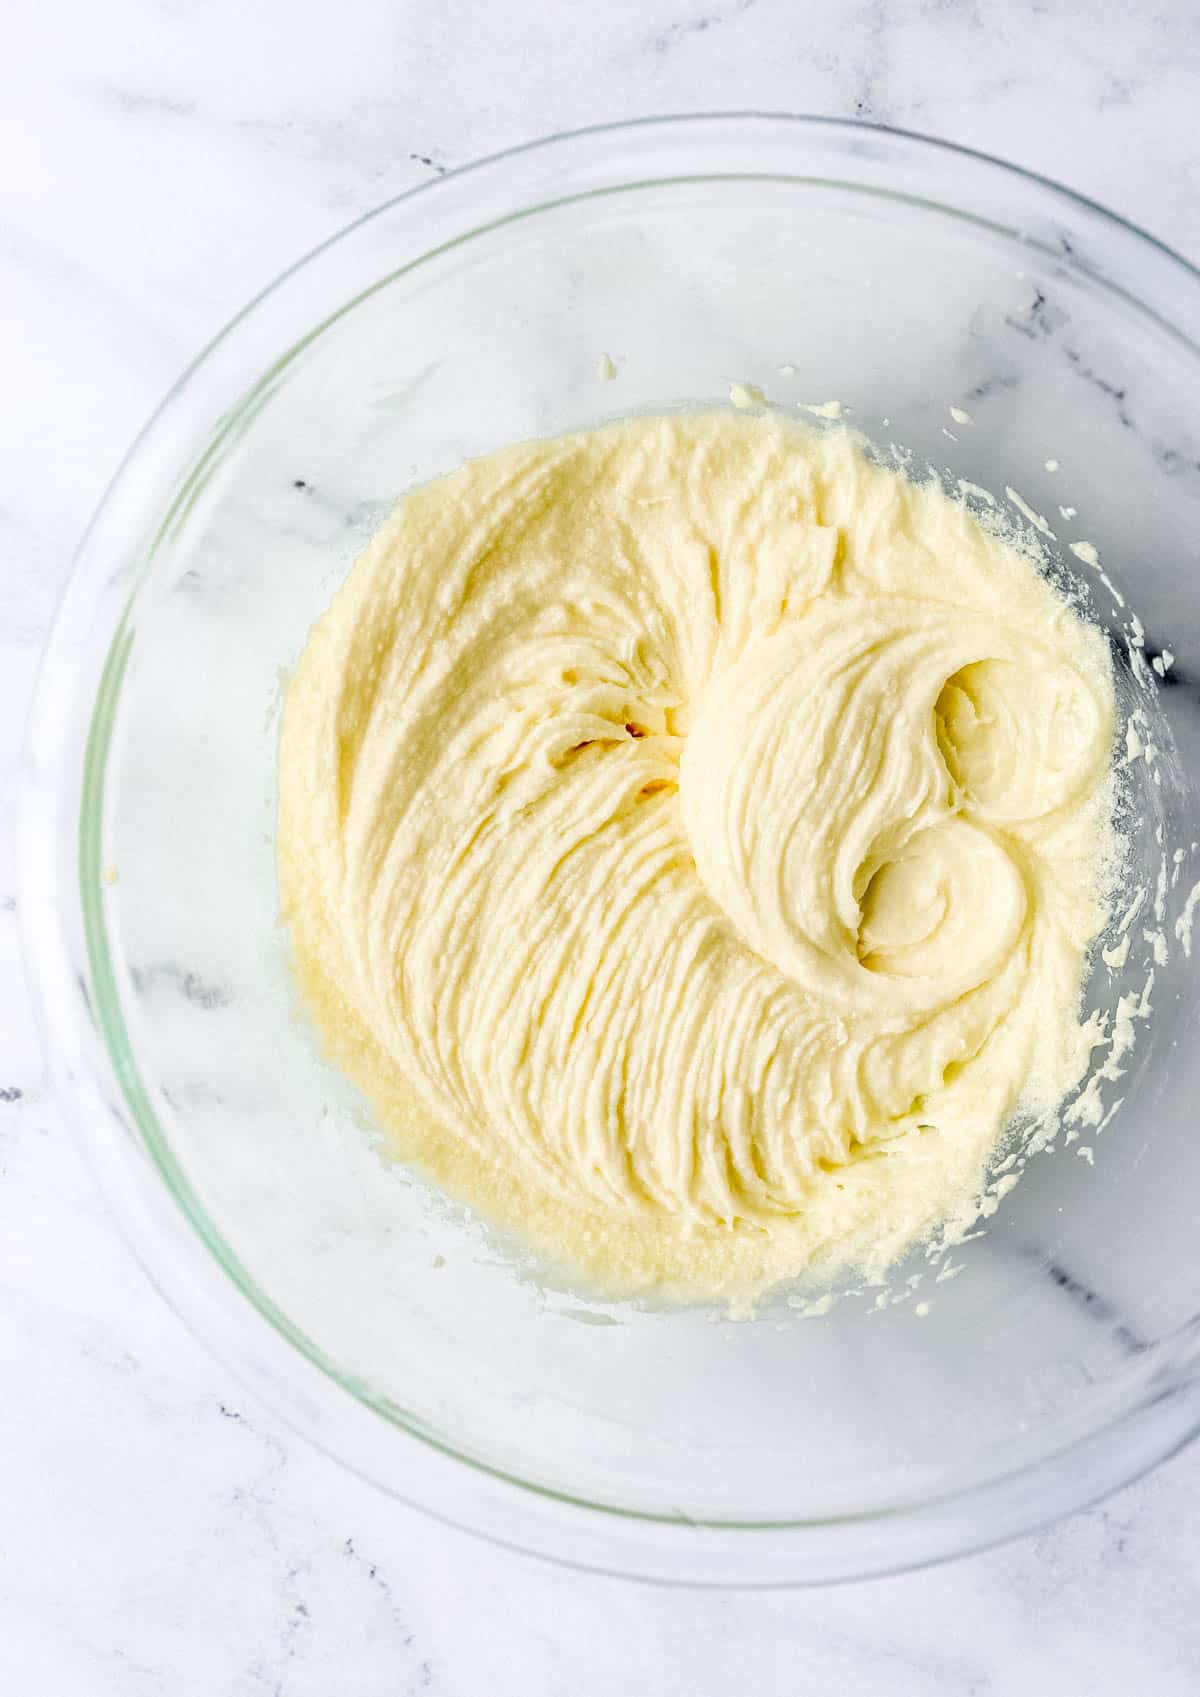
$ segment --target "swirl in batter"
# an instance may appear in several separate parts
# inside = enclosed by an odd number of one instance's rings
[[[1083,1074],[1089,1043],[1077,1017],[1085,955],[1105,916],[1114,702],[1107,648],[1021,554],[945,495],[871,462],[850,431],[807,431],[775,419],[713,413],[640,420],[492,454],[406,496],[370,544],[312,633],[287,694],[281,748],[280,879],[295,971],[327,1052],[369,1096],[398,1153],[537,1247],[605,1287],[692,1296],[749,1294],[801,1272],[881,1268],[977,1194],[988,1160],[1016,1109],[1049,1107]]]

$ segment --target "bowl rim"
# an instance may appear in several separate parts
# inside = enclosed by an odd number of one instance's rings
[[[1200,1359],[1188,1362],[1143,1404],[1014,1470],[954,1489],[935,1499],[818,1519],[702,1521],[590,1501],[506,1471],[451,1445],[420,1420],[365,1394],[276,1308],[185,1194],[191,1187],[167,1171],[142,1118],[136,1072],[109,1028],[92,942],[102,870],[101,797],[109,713],[128,654],[125,623],[154,554],[139,555],[113,596],[113,569],[126,501],[169,422],[240,332],[299,275],[379,221],[488,177],[623,137],[728,138],[739,132],[843,142],[851,165],[856,144],[961,163],[1029,189],[1163,267],[1167,295],[1174,279],[1194,295],[1186,330],[1168,309],[1131,297],[1200,353],[1200,269],[1127,220],[1044,176],[950,142],[850,119],[748,111],[639,118],[558,133],[489,155],[395,195],[311,249],[251,299],[188,365],[122,459],[82,539],[46,644],[29,715],[21,785],[20,827],[21,923],[26,967],[51,1080],[125,1236],[167,1302],[204,1342],[252,1383],[290,1424],[337,1459],[405,1500],[501,1542],[590,1568],[671,1582],[760,1585],[814,1582],[892,1572],[977,1549],[1032,1529],[1136,1477],[1200,1431]],[[220,412],[221,430],[232,429],[266,383],[310,340],[396,274],[395,270],[352,297],[292,345],[232,409]],[[98,622],[108,636],[100,688],[90,693],[76,663],[83,634]],[[399,1470],[368,1435],[359,1412],[385,1433],[415,1440]],[[79,791],[72,792],[71,710],[88,725]],[[192,422],[182,431],[184,458],[197,470],[214,444]],[[62,876],[63,823],[81,812],[74,880]],[[1073,251],[1064,236],[1063,253],[1075,267],[1122,294],[1122,283]],[[158,526],[160,538],[192,484],[185,480]],[[88,976],[80,976],[70,929],[84,937]],[[902,193],[893,195],[963,217],[961,208]],[[461,241],[509,220],[498,217],[461,231]],[[551,198],[509,214],[524,217],[557,203]],[[651,173],[618,184],[623,190],[661,179]],[[913,1534],[903,1549],[895,1533],[901,1526]],[[532,1516],[513,1506],[536,1498]],[[445,250],[435,243],[413,265]]]

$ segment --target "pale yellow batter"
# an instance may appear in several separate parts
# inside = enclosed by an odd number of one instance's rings
[[[853,434],[725,412],[647,419],[495,453],[404,498],[312,632],[287,696],[281,748],[280,877],[296,975],[327,1052],[369,1096],[398,1153],[568,1267],[609,1288],[743,1297],[805,1270],[880,1269],[972,1198],[1013,1110],[1049,1106],[1083,1075],[1090,1040],[1077,1019],[1084,955],[1105,917],[1114,701],[1107,649],[1022,557],[943,494],[869,462]]]

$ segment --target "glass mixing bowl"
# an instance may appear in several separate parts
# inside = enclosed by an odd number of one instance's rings
[[[909,1566],[1016,1534],[1093,1498],[1169,1454],[1200,1425],[1200,1302],[1197,985],[1184,945],[1199,856],[1200,278],[1149,237],[1052,184],[950,146],[858,125],[755,115],[633,123],[559,138],[482,163],[389,204],[310,256],[245,311],[187,373],[126,459],[88,535],[49,646],[31,723],[24,814],[24,916],[50,1061],[108,1194],[150,1273],[185,1318],[308,1435],[365,1476],[456,1523],[569,1561],[650,1577],[747,1584],[827,1580]],[[916,1254],[884,1291],[849,1291],[824,1315],[773,1304],[755,1321],[594,1300],[550,1282],[466,1214],[378,1155],[363,1104],[321,1060],[290,988],[274,873],[275,761],[280,689],[315,618],[377,522],[406,487],[514,440],[669,404],[725,404],[731,380],[758,385],[780,406],[839,400],[866,434],[1011,502],[1018,523],[1043,514],[1046,550],[1111,635],[1122,705],[1153,749],[1124,766],[1132,883],[1147,888],[1124,965],[1091,973],[1090,1005],[1135,1012],[1136,1047],[1097,1084],[1107,1125],[1059,1135],[973,1239],[938,1260]]]

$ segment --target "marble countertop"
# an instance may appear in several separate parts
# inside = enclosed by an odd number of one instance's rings
[[[596,5],[505,0],[344,0],[330,9],[283,0],[116,0],[62,9],[11,0],[0,68],[0,796],[0,1494],[0,1686],[50,1697],[305,1697],[488,1693],[490,1697],[748,1691],[902,1697],[1077,1697],[1191,1697],[1200,1687],[1200,1446],[1100,1507],[1031,1540],[920,1575],[825,1591],[759,1594],[675,1592],[578,1574],[491,1547],[398,1506],[295,1439],[189,1336],[133,1263],[45,1089],[19,961],[12,806],[22,722],[39,650],[76,541],[123,448],[185,362],[247,298],[299,254],[366,209],[441,170],[541,133],[621,116],[742,106],[848,115],[927,131],[1020,161],[1107,203],[1200,262],[1200,136],[1194,120],[1200,14],[1190,0],[1100,0],[1085,10],[1028,0],[610,0]]]

